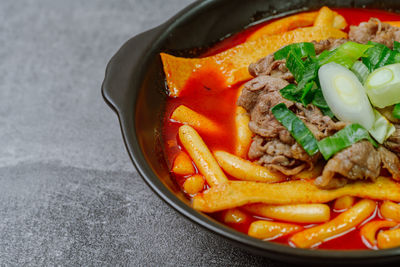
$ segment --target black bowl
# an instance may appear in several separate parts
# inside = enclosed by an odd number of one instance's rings
[[[390,1],[355,0],[351,1],[281,0],[206,0],[196,2],[180,12],[164,24],[137,36],[125,43],[109,62],[102,88],[104,99],[116,112],[120,121],[123,138],[132,161],[147,184],[166,202],[185,216],[203,227],[228,239],[254,253],[287,262],[315,264],[322,263],[337,263],[368,264],[400,261],[400,248],[376,251],[368,250],[354,251],[344,250],[306,250],[258,240],[236,231],[220,223],[207,215],[192,209],[189,202],[171,179],[163,155],[161,144],[161,123],[166,99],[165,82],[159,52],[167,52],[182,56],[194,56],[202,51],[201,49],[214,43],[227,35],[241,31],[245,27],[256,22],[304,10],[315,10],[324,5],[332,7],[363,7],[397,11],[400,7],[400,2],[396,0]]]

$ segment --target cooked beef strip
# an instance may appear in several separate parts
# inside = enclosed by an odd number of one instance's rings
[[[382,146],[381,145],[378,149],[382,162],[384,168],[388,170],[392,175],[393,179],[400,181],[400,161],[396,154],[395,154]]]
[[[299,103],[295,103],[298,110],[295,114],[300,118],[301,118],[306,125],[311,131],[318,140],[322,139],[333,134],[342,129],[348,124],[342,121],[334,122],[329,116],[324,116],[320,110],[314,105],[309,105],[306,107]]]
[[[371,18],[368,22],[364,22],[357,26],[350,26],[349,37],[350,40],[361,43],[366,43],[369,41],[377,42],[385,45],[389,47],[389,48],[393,48],[393,41],[400,41],[400,28],[392,26],[386,23],[382,23],[379,19]]]
[[[395,106],[388,106],[390,107],[381,108],[377,108],[377,110],[391,122],[397,124],[399,124],[400,123],[400,119],[395,118],[392,114],[394,107]]]
[[[326,40],[317,41],[313,41],[313,42],[315,49],[317,55],[321,53],[326,50],[332,50],[336,48],[342,44],[349,41],[346,39],[336,39],[330,38]]]
[[[256,135],[254,138],[249,150],[249,159],[258,159],[257,163],[265,166],[273,170],[277,170],[287,175],[294,175],[306,168],[313,168],[314,164],[318,158],[318,156],[310,157],[299,144],[290,137],[293,141],[291,144],[285,143],[278,139],[272,139],[271,141],[267,141],[260,136]]]
[[[394,124],[394,125],[396,129],[394,133],[390,136],[384,144],[384,146],[390,150],[391,151],[395,153],[399,156],[400,156],[400,124]]]
[[[337,186],[337,181],[334,177],[337,173],[351,180],[360,179],[370,179],[374,180],[378,177],[380,173],[381,161],[380,154],[369,141],[362,141],[357,143],[356,143],[333,156],[327,163],[323,171],[322,175],[315,180],[315,184],[320,188],[329,189],[333,188]],[[340,180],[339,185],[344,182],[344,180]]]
[[[287,81],[292,82],[294,81],[294,77],[291,72],[287,69],[286,64],[286,60],[274,60],[274,56],[275,55],[271,54],[261,59],[255,63],[250,64],[248,69],[250,74],[255,77],[262,75],[269,75],[273,77],[280,78],[281,78]]]

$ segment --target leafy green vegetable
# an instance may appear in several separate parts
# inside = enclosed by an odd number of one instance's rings
[[[301,43],[299,43],[288,45],[275,52],[274,55],[275,60],[279,60],[287,58],[290,51],[293,51],[298,57],[303,58],[304,58],[308,56],[315,57],[316,53],[315,52],[315,48],[313,43],[305,42]]]
[[[400,103],[399,103],[395,105],[393,110],[392,113],[393,117],[398,118],[396,119],[400,119]]]
[[[335,116],[331,110],[330,109],[323,95],[321,88],[317,88],[314,93],[314,98],[313,96],[312,104],[316,106],[321,110],[323,114],[330,117],[330,118],[334,118]]]
[[[312,104],[320,108],[330,109],[324,97],[321,89],[319,87],[314,94],[314,100],[313,98]]]
[[[366,53],[366,51],[370,49],[373,45],[366,45],[353,42],[346,42],[338,47],[334,50],[329,53],[322,54],[318,57],[319,65],[321,66],[331,62],[337,63],[347,68],[351,68],[355,61],[356,61]]]
[[[305,67],[304,63],[301,58],[301,57],[291,50],[288,55],[286,62],[286,66],[290,71],[293,75],[296,81],[299,82],[303,77],[305,71]]]
[[[399,103],[400,103],[400,63],[392,64],[379,68],[374,71],[368,76],[364,86],[369,99],[374,106],[381,108]]]
[[[328,116],[333,119],[334,117],[335,119],[335,116],[333,112],[331,111],[329,107],[327,108],[320,108],[320,109],[325,116]]]
[[[333,62],[331,62],[321,67],[319,71],[319,78],[322,92],[328,105],[337,118],[340,120],[352,123],[357,123],[361,125],[366,129],[371,129],[375,120],[375,116],[364,87],[353,72],[341,65]]]
[[[400,52],[400,42],[394,41],[393,48],[394,51],[399,52]]]
[[[271,111],[275,117],[290,133],[294,138],[304,149],[310,156],[314,155],[318,152],[318,148],[317,141],[312,133],[306,126],[293,112],[288,109],[284,103],[280,103],[272,108]]]
[[[302,94],[302,90],[298,90],[298,87],[294,84],[290,84],[280,90],[280,94],[286,99],[296,102],[300,102],[300,99]]]
[[[317,58],[320,63],[322,61],[333,53],[333,51],[325,50],[319,54]]]
[[[386,46],[382,44],[374,42],[369,41],[368,44],[373,46],[367,50],[365,54],[365,57],[362,58],[362,62],[367,66],[370,72],[374,71],[374,70],[387,65],[396,63],[400,59],[399,57],[399,53],[390,49]]]
[[[325,160],[328,160],[331,156],[344,149],[361,140],[365,139],[369,141],[376,147],[378,147],[376,143],[370,136],[367,130],[358,124],[350,124],[344,128],[333,135],[325,138],[318,142],[318,147]]]
[[[304,86],[304,89],[299,87],[294,84],[290,84],[280,90],[280,93],[284,98],[292,101],[301,103],[305,106],[306,106],[312,102],[314,97],[314,94],[317,89],[314,82],[310,82]]]
[[[298,86],[299,88],[303,88],[306,84],[313,81],[317,79],[319,66],[318,62],[314,61],[310,58],[307,58],[309,59],[305,61],[305,69],[301,80],[300,81],[296,80],[298,82]]]
[[[383,115],[376,110],[374,110],[375,117],[375,121],[372,128],[368,131],[376,141],[381,144],[394,133],[396,129],[394,125],[387,120]]]
[[[362,84],[364,84],[367,78],[370,73],[370,72],[367,66],[360,61],[356,61],[351,68],[351,70],[357,77]]]
[[[315,89],[313,89],[313,88],[315,84],[314,82],[310,82],[305,85],[302,91],[302,94],[300,98],[300,102],[305,106],[306,106],[312,102],[314,97]]]

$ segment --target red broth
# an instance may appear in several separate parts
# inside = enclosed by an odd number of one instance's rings
[[[223,133],[217,136],[205,133],[200,133],[203,139],[211,151],[220,150],[224,150],[232,153],[234,146],[234,119],[237,95],[240,84],[227,88],[223,87],[220,78],[211,76],[206,72],[202,73],[197,73],[196,77],[190,79],[185,86],[180,97],[176,98],[170,98],[167,100],[165,113],[163,124],[163,131],[164,153],[169,168],[171,169],[173,162],[179,151],[184,150],[179,141],[178,134],[178,130],[181,124],[170,120],[171,115],[175,108],[182,104],[208,117],[220,125],[223,129]],[[400,15],[379,10],[353,9],[344,9],[334,9],[339,13],[344,16],[349,25],[357,25],[361,22],[368,21],[370,17],[375,17],[383,21],[396,21],[400,20]],[[318,246],[318,248],[325,249],[369,249],[364,243],[357,228],[341,236],[326,242]],[[247,37],[256,30],[272,21],[268,21],[247,29],[220,42],[208,50],[203,56],[209,56],[218,53],[242,43],[246,41]],[[248,228],[251,223],[258,218],[248,214],[250,219],[240,224],[227,224],[231,227],[239,231],[247,234]],[[289,237],[276,239],[271,242],[279,243],[289,245],[288,241]],[[181,188],[186,177],[174,176],[177,183]],[[221,222],[223,212],[218,212],[210,215]],[[372,220],[381,218],[377,212],[370,219]],[[335,217],[340,213],[332,212],[331,218]]]

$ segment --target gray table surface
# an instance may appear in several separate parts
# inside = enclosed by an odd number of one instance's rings
[[[132,36],[161,23],[193,0],[186,0],[17,0],[0,0],[0,221],[0,265],[64,265],[199,266],[286,266],[261,257],[254,256],[193,224],[164,203],[149,189],[138,175],[130,161],[123,145],[116,116],[103,102],[100,91],[106,63],[123,42]]]

